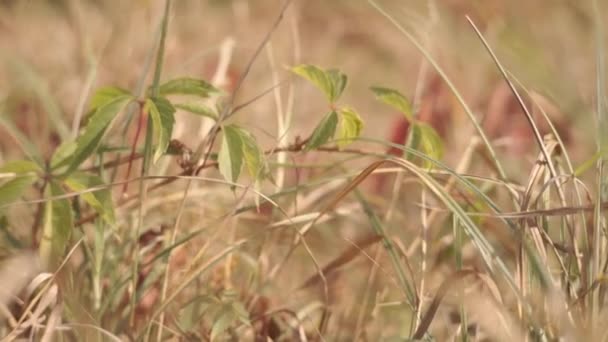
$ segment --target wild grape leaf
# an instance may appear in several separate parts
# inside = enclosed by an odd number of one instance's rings
[[[3,183],[0,187],[0,210],[4,211],[6,208],[6,206],[19,200],[23,194],[28,188],[34,184],[37,179],[36,175],[22,175]]]
[[[13,173],[16,175],[22,175],[39,173],[43,171],[37,163],[27,160],[17,160],[13,161],[9,161],[0,167],[0,173]]]
[[[337,69],[324,70],[314,65],[302,64],[291,69],[292,72],[302,77],[310,82],[323,92],[330,103],[335,103],[343,93],[347,83],[347,76],[339,70]]]
[[[195,104],[186,103],[182,104],[174,104],[174,107],[177,109],[183,110],[197,115],[213,119],[213,120],[217,122],[218,116],[217,112],[207,106],[200,104]]]
[[[343,147],[349,144],[357,138],[359,137],[363,128],[363,122],[359,115],[351,108],[346,107],[339,110],[341,118],[338,134],[338,139],[337,143],[339,147]]]
[[[206,98],[213,94],[221,93],[219,90],[209,83],[203,80],[186,77],[183,77],[167,81],[159,86],[159,93],[164,96],[169,95],[194,95],[202,98]]]
[[[107,104],[117,98],[123,96],[131,96],[129,91],[121,88],[112,86],[107,86],[109,87],[104,87],[100,88],[95,92],[90,101],[89,108],[90,111],[95,111],[99,108]]]
[[[338,114],[334,111],[332,111],[326,115],[317,126],[314,131],[306,145],[305,151],[309,151],[318,147],[324,144],[328,141],[334,136],[336,129],[338,121]]]
[[[443,157],[444,147],[442,139],[433,127],[425,123],[417,122],[413,126],[409,137],[408,147],[409,146],[425,154],[429,157],[435,160],[439,160]],[[430,168],[434,165],[430,162],[426,161],[422,164],[426,167]]]
[[[90,119],[83,134],[76,139],[76,148],[72,157],[68,173],[74,170],[92,154],[98,147],[104,134],[116,116],[133,98],[131,95],[119,95],[119,96],[99,107]]]
[[[60,144],[54,152],[51,158],[51,162],[50,164],[51,170],[55,171],[56,170],[71,163],[74,153],[77,148],[77,144],[75,140],[66,140]]]
[[[241,136],[239,128],[233,125],[227,125],[222,127],[222,145],[221,145],[218,157],[219,167],[220,172],[227,181],[235,183],[239,176],[242,168],[243,158],[243,150]]]
[[[242,151],[245,163],[251,177],[255,179],[260,179],[265,175],[264,168],[265,170],[264,156],[262,151],[259,147],[253,135],[243,129],[239,129],[239,132],[242,144]]]
[[[39,177],[39,174],[43,172],[36,163],[25,160],[19,160],[15,161],[9,162],[0,167],[0,174],[9,179],[0,185],[0,210],[4,210],[6,206],[19,200],[23,194]]]
[[[335,69],[331,69],[326,72],[327,76],[331,83],[332,87],[332,91],[330,99],[330,102],[334,103],[339,99],[343,92],[347,84],[347,76],[339,70]]]
[[[396,90],[388,88],[380,87],[372,87],[371,90],[375,95],[378,100],[386,104],[391,106],[399,111],[405,115],[406,119],[410,122],[414,122],[414,117],[411,105],[408,99],[403,95]]]
[[[152,122],[154,135],[156,142],[156,146],[153,158],[153,162],[156,162],[166,151],[169,145],[175,121],[174,115],[175,109],[171,103],[166,98],[160,97],[154,97],[146,100],[145,106],[150,116]]]

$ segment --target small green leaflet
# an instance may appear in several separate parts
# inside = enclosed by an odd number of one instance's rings
[[[37,174],[42,172],[39,166],[34,162],[23,160],[19,160],[6,163],[0,169],[0,173],[2,176],[11,179],[1,184],[0,187],[0,210],[4,210],[4,207],[18,200],[23,194],[38,178]]]
[[[160,97],[156,97],[152,98],[147,98],[145,105],[145,109],[149,114],[152,122],[154,135],[157,141],[157,145],[153,157],[153,162],[156,162],[167,150],[171,137],[175,120],[174,115],[175,109],[171,103],[166,98]]]
[[[235,183],[239,176],[242,168],[243,158],[243,152],[241,136],[238,127],[231,125],[227,125],[222,128],[223,135],[222,136],[222,144],[218,156],[219,168],[220,172],[227,181]]]
[[[94,188],[96,191],[82,193],[80,196],[86,202],[109,224],[114,224],[115,219],[111,194],[110,190],[100,177],[96,175],[82,172],[74,172],[64,181],[66,186],[76,192],[80,192]]]
[[[37,177],[34,175],[29,174],[27,175],[20,175],[15,178],[0,185],[0,210],[4,210],[6,206],[19,200],[25,191],[27,189],[36,181]]]
[[[206,98],[213,94],[219,94],[221,90],[219,90],[207,82],[203,80],[186,77],[182,77],[168,81],[160,85],[159,91],[160,95],[166,96],[167,95],[194,95],[202,98]]]
[[[122,88],[109,86],[110,87],[103,87],[97,90],[90,100],[89,111],[95,111],[99,108],[111,102],[115,99],[122,96],[131,96],[130,92]]]
[[[333,103],[338,100],[346,86],[347,82],[347,76],[336,69],[333,69],[326,71],[314,65],[302,64],[291,69],[292,72],[304,78],[313,84],[324,93],[330,103]]]
[[[92,116],[86,126],[84,133],[77,138],[76,143],[77,146],[72,157],[68,173],[74,170],[92,154],[97,148],[104,134],[116,116],[129,102],[133,100],[133,96],[129,95],[120,95],[115,98],[107,102],[98,108]]]
[[[55,150],[51,158],[51,162],[50,164],[51,170],[56,170],[61,167],[69,164],[74,153],[77,147],[76,141],[72,140],[67,140],[62,142],[60,146]]]
[[[330,100],[332,103],[338,100],[342,94],[347,84],[347,76],[339,71],[338,69],[331,69],[326,72],[327,76],[330,81],[332,86],[332,90]]]
[[[235,125],[227,125],[223,127],[223,139],[218,158],[220,171],[226,180],[232,182],[236,182],[240,174],[243,164],[247,167],[249,175],[255,180],[259,180],[266,176],[266,166],[263,153],[259,147],[253,135],[245,130]]]
[[[340,148],[342,148],[349,144],[359,137],[361,132],[363,128],[363,122],[359,115],[351,108],[346,107],[340,109],[339,112],[341,117],[340,124],[338,132],[339,136],[337,143]]]
[[[372,87],[371,89],[378,100],[390,106],[403,113],[406,118],[412,125],[408,139],[407,146],[424,153],[433,159],[438,160],[442,158],[444,146],[440,137],[436,131],[432,127],[425,123],[420,122],[415,119],[410,102],[407,98],[397,91],[393,89],[382,87]],[[428,167],[433,167],[430,162],[423,163]],[[407,155],[408,160],[412,158],[412,155]]]
[[[73,217],[71,205],[68,199],[49,199],[45,205],[43,233],[39,248],[41,260],[49,267],[53,268],[57,266],[61,260],[65,251],[73,229]],[[51,181],[46,192],[46,197],[55,197],[65,195],[65,193],[59,184],[55,181]]]
[[[436,131],[428,124],[420,122],[416,122],[412,127],[410,131],[410,135],[408,139],[408,146],[425,154],[429,157],[435,160],[440,160],[443,156],[444,148],[442,140]],[[430,162],[426,161],[422,164],[426,167],[432,168],[433,164]],[[411,160],[411,157],[407,158]]]
[[[183,110],[200,116],[207,117],[217,122],[218,116],[217,112],[207,106],[200,104],[193,104],[187,103],[185,104],[174,104],[174,107],[177,109]]]
[[[0,168],[0,174],[13,173],[16,175],[23,175],[36,173],[40,173],[43,171],[38,164],[34,162],[26,160],[17,160],[8,162],[1,167]]]
[[[305,151],[309,151],[318,147],[324,144],[330,140],[335,134],[338,121],[338,114],[334,111],[332,111],[326,115],[317,126],[314,131],[306,145]]]
[[[242,143],[243,155],[245,163],[251,177],[255,179],[261,179],[265,174],[265,169],[266,167],[264,158],[263,153],[260,149],[253,135],[243,129],[239,129],[239,132]]]
[[[410,123],[414,121],[414,116],[411,105],[408,99],[397,91],[393,89],[381,87],[371,87],[372,92],[373,92],[378,100],[386,104],[391,106],[404,114],[406,118]]]

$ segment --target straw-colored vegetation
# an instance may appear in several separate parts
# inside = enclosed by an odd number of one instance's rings
[[[218,0],[62,1],[0,1],[0,340],[84,341],[163,340],[325,341],[478,340],[494,341],[607,340],[606,273],[608,268],[606,148],[608,144],[608,93],[606,89],[607,5],[601,1],[335,0]]]

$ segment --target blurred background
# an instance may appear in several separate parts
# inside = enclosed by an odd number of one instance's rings
[[[590,143],[592,136],[570,128],[579,125],[592,132],[595,74],[594,36],[591,5],[583,1],[439,1],[415,0],[405,1],[378,1],[428,49],[481,120],[487,115],[493,99],[504,84],[498,70],[465,18],[468,14],[480,29],[507,69],[530,90],[539,94],[559,113],[557,121],[583,144]],[[154,40],[162,5],[161,1],[3,1],[0,16],[1,81],[0,95],[14,109],[9,111],[26,121],[27,129],[39,139],[52,134],[55,120],[64,120],[67,125],[91,90],[103,85],[115,85],[135,90]],[[417,84],[424,92],[434,72],[405,36],[366,1],[334,0],[330,1],[294,1],[271,38],[269,46],[256,60],[239,96],[241,100],[252,98],[279,82],[291,79],[287,67],[302,63],[316,64],[322,67],[338,67],[350,77],[348,88],[342,101],[358,110],[365,119],[365,136],[386,138],[396,114],[376,102],[368,88],[373,85],[391,86],[414,100]],[[212,1],[175,1],[170,24],[163,78],[187,75],[211,80],[217,70],[222,44],[232,45],[224,88],[230,88],[238,77],[278,15],[281,5],[279,1],[216,0]],[[326,110],[322,95],[310,86],[300,83],[293,101],[292,135],[306,135]],[[274,116],[275,100],[271,94],[260,99],[240,114],[236,120],[272,135],[276,132]],[[457,103],[449,95],[440,100],[451,121],[447,134],[457,140],[463,132],[460,125],[470,126]],[[16,152],[5,142],[2,147],[4,159]],[[180,135],[197,133],[178,128],[177,138],[188,138]],[[289,82],[282,82],[280,91],[287,97]]]

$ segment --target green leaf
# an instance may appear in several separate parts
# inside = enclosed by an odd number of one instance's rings
[[[242,144],[242,151],[244,158],[245,164],[248,170],[251,177],[257,180],[263,177],[265,172],[264,171],[265,168],[264,157],[262,150],[259,147],[253,135],[243,129],[239,129],[239,132]]]
[[[218,116],[217,112],[207,106],[199,104],[174,104],[174,107],[177,109],[183,110],[197,115],[210,118],[217,122]]]
[[[222,128],[223,135],[222,144],[218,156],[219,168],[220,172],[228,182],[236,182],[242,169],[243,155],[243,150],[240,129],[233,125],[227,125]]]
[[[328,141],[334,136],[336,129],[338,121],[338,117],[336,111],[330,111],[317,126],[314,131],[309,141],[307,142],[305,150],[309,151],[320,146],[324,144]]]
[[[166,151],[169,145],[173,128],[175,121],[174,115],[175,109],[171,103],[165,98],[159,97],[157,98],[150,98],[146,100],[145,106],[152,120],[153,130],[157,143],[157,145],[154,153],[153,162],[156,162]]]
[[[219,90],[210,84],[203,80],[186,77],[171,80],[161,84],[159,89],[160,95],[166,96],[167,95],[194,95],[202,98],[206,98],[213,94],[221,93]]]
[[[41,259],[46,265],[52,268],[57,266],[64,254],[73,229],[73,215],[71,206],[68,199],[49,199],[45,204],[43,235],[39,247]],[[51,181],[45,195],[53,197],[65,195],[65,193],[61,187],[57,182]]]
[[[327,71],[327,75],[331,82],[332,86],[331,102],[337,101],[342,94],[346,86],[347,82],[347,76],[340,71],[336,69],[331,69]]]
[[[604,158],[608,155],[607,151],[603,148],[598,152],[596,152],[593,156],[582,163],[574,170],[574,176],[579,177],[585,173],[588,170],[594,167],[597,163],[597,162],[600,158]]]
[[[4,207],[19,200],[23,194],[38,178],[37,173],[41,173],[42,171],[36,163],[24,160],[20,160],[7,163],[0,168],[0,172],[4,177],[8,176],[12,178],[0,185],[0,210],[4,210]]]
[[[375,95],[378,100],[382,102],[391,106],[404,114],[406,118],[410,123],[414,121],[414,116],[411,105],[408,99],[397,91],[393,89],[381,87],[372,87],[371,90]]]
[[[116,116],[133,98],[131,95],[121,95],[99,107],[90,119],[83,134],[76,139],[76,148],[72,157],[68,173],[74,170],[92,154],[97,149],[104,134]]]
[[[338,70],[334,69],[327,71],[313,65],[302,64],[291,69],[292,72],[304,78],[312,83],[324,93],[330,103],[334,103],[341,95],[347,83],[347,77]]]
[[[27,188],[28,188],[36,181],[37,177],[34,175],[23,175],[15,178],[0,185],[0,209],[4,210],[6,206],[17,201],[23,194]]]
[[[13,173],[17,175],[22,175],[35,173],[39,173],[43,171],[38,164],[34,162],[26,160],[18,160],[14,161],[7,162],[7,163],[0,167],[0,173]]]
[[[103,87],[97,90],[90,100],[89,111],[96,111],[100,107],[104,106],[111,102],[117,98],[125,96],[132,96],[129,91],[118,87],[108,86],[110,87]]]
[[[408,141],[408,146],[409,146],[425,154],[435,160],[440,160],[443,156],[444,149],[443,142],[438,134],[433,127],[425,123],[417,122],[412,127]],[[434,165],[430,162],[425,160],[424,165],[429,168]]]
[[[90,205],[108,224],[112,224],[115,222],[115,218],[111,193],[109,189],[100,177],[96,175],[82,172],[75,172],[68,177],[65,181],[65,185],[73,191],[78,192],[93,188],[102,188],[92,192],[88,192],[81,194],[82,199]]]
[[[54,152],[52,156],[50,166],[52,170],[56,170],[61,167],[67,165],[71,162],[73,155],[77,148],[77,143],[73,140],[67,140],[62,143]]]
[[[338,133],[339,135],[339,139],[337,142],[338,146],[341,148],[349,144],[357,138],[359,137],[361,132],[363,128],[363,122],[358,113],[354,111],[354,109],[346,107],[339,110],[341,117],[340,124]]]

